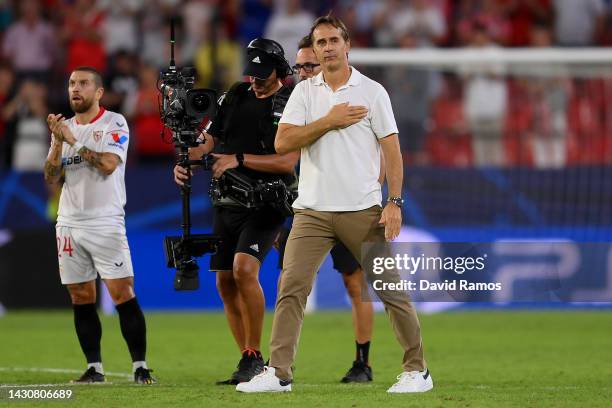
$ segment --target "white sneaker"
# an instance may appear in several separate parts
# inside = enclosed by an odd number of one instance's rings
[[[397,376],[398,381],[387,390],[388,393],[416,393],[430,391],[433,387],[433,381],[428,369],[421,372],[418,371],[404,372]]]
[[[236,391],[248,393],[271,392],[287,392],[291,391],[291,382],[280,380],[275,374],[275,367],[264,367],[264,371],[254,377],[249,381],[240,383],[236,386]]]

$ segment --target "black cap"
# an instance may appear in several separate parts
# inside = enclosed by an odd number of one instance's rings
[[[273,71],[278,65],[276,61],[265,52],[255,49],[251,49],[247,54],[247,63],[243,73],[243,75],[248,75],[260,79],[265,79],[269,78]]]

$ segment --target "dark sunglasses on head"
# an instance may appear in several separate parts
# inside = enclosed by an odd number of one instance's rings
[[[292,68],[294,72],[294,73],[298,74],[301,69],[303,68],[306,72],[312,72],[315,67],[320,66],[320,64],[306,63],[304,64],[295,64]]]

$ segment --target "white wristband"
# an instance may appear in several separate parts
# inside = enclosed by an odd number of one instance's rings
[[[71,146],[75,148],[78,153],[83,147],[84,147],[82,143],[78,141],[77,141]]]

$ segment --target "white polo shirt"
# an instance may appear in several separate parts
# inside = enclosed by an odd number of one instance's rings
[[[312,144],[301,149],[301,155],[298,197],[292,206],[297,209],[311,209],[321,211],[357,211],[381,204],[382,198],[380,185],[378,181],[380,170],[380,146],[378,140],[398,132],[389,97],[383,86],[358,72],[355,68],[351,66],[352,72],[348,82],[334,92],[324,81],[322,72],[310,79],[302,81],[296,86],[287,103],[280,122],[300,126],[305,126],[325,116],[334,105],[347,102],[351,105],[361,105],[368,108],[367,116],[359,122],[344,129],[329,131]]]

